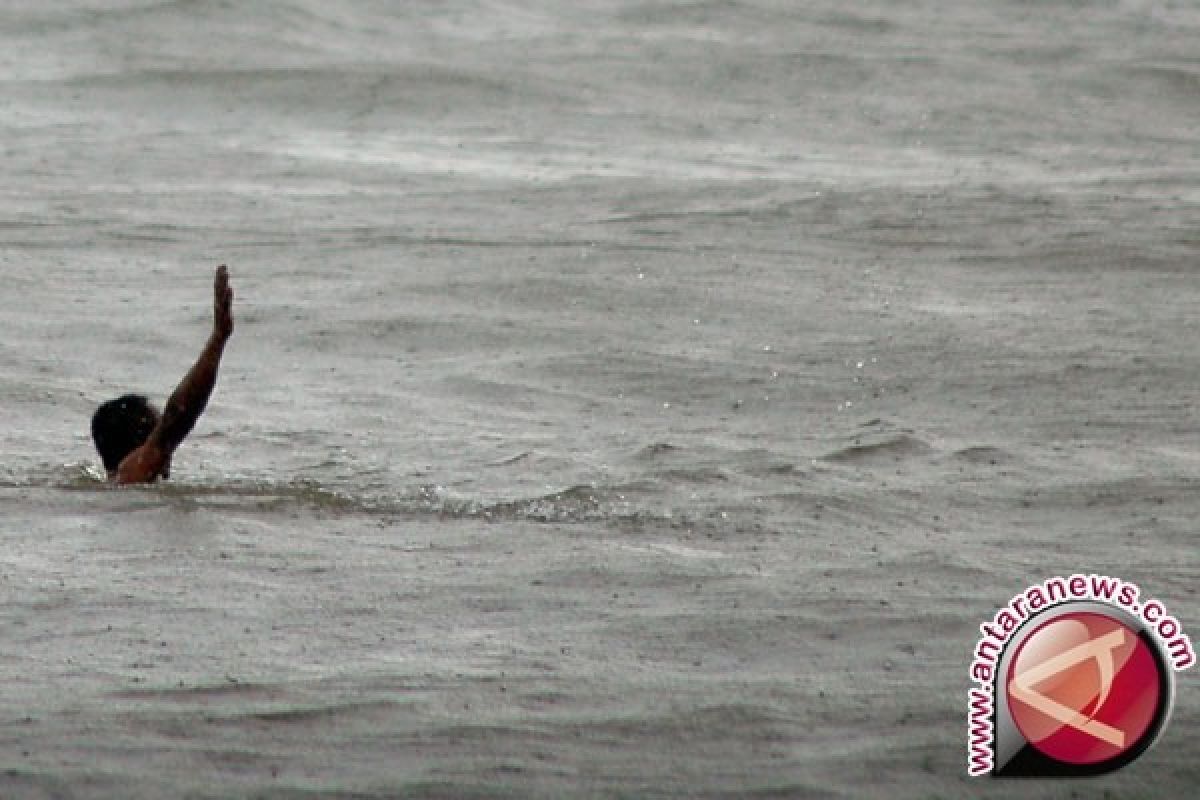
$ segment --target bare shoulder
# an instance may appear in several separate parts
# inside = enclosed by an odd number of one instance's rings
[[[165,471],[169,471],[169,461],[170,455],[151,440],[144,443],[123,459],[117,469],[115,476],[115,482],[119,484],[153,483]]]

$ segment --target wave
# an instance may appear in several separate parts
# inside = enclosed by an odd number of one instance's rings
[[[117,487],[108,482],[102,471],[93,464],[82,462],[43,466],[0,474],[0,490],[55,490],[71,492],[139,492],[159,498],[167,505],[233,507],[244,511],[271,512],[305,509],[309,511],[393,516],[430,515],[453,518],[476,518],[484,521],[513,519],[552,523],[615,521],[671,520],[675,517],[669,509],[655,510],[638,503],[654,489],[649,482],[618,485],[578,484],[536,495],[494,499],[460,494],[437,484],[425,484],[395,488],[348,488],[304,477],[283,481],[273,481],[232,477],[221,483],[191,483],[174,480],[133,487]]]
[[[364,62],[391,63],[411,56],[461,62],[473,53],[450,45],[490,40],[518,40],[551,32],[562,24],[554,14],[521,10],[513,4],[464,0],[450,4],[366,4],[336,0],[262,0],[253,4],[231,4],[214,0],[169,0],[165,2],[112,0],[101,4],[26,4],[0,10],[4,32],[0,37],[32,56],[16,70],[15,77],[42,80],[141,72],[166,68],[192,72],[229,68],[234,70]],[[46,51],[63,54],[56,60],[43,56]]]
[[[953,452],[953,457],[971,464],[994,466],[1011,464],[1018,460],[1016,455],[1010,449],[988,445],[975,445],[958,449]]]
[[[927,456],[934,452],[934,448],[927,442],[909,432],[889,432],[884,434],[861,438],[857,437],[854,442],[824,455],[822,459],[828,462],[848,464],[869,464],[881,461],[892,462]]]

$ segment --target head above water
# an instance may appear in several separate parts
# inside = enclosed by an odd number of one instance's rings
[[[126,456],[145,442],[159,422],[159,413],[143,395],[127,394],[102,404],[93,415],[91,426],[92,437],[106,469],[110,473],[115,471]]]

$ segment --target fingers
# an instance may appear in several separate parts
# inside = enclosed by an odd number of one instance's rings
[[[233,296],[233,292],[228,280],[228,271],[226,265],[220,265],[216,271],[214,285],[214,293],[218,306],[227,306],[231,303]]]
[[[226,338],[232,333],[233,327],[232,309],[233,289],[229,286],[228,271],[226,265],[221,265],[216,269],[214,284],[214,299],[215,329]]]

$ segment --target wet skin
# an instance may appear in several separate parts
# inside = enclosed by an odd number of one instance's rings
[[[214,284],[214,321],[213,330],[201,354],[170,397],[156,426],[143,444],[131,452],[122,460],[110,479],[119,484],[148,483],[169,475],[171,455],[192,429],[204,409],[215,386],[220,362],[225,345],[231,336],[234,328],[232,309],[233,291],[229,284],[228,269],[223,265],[216,269]]]

